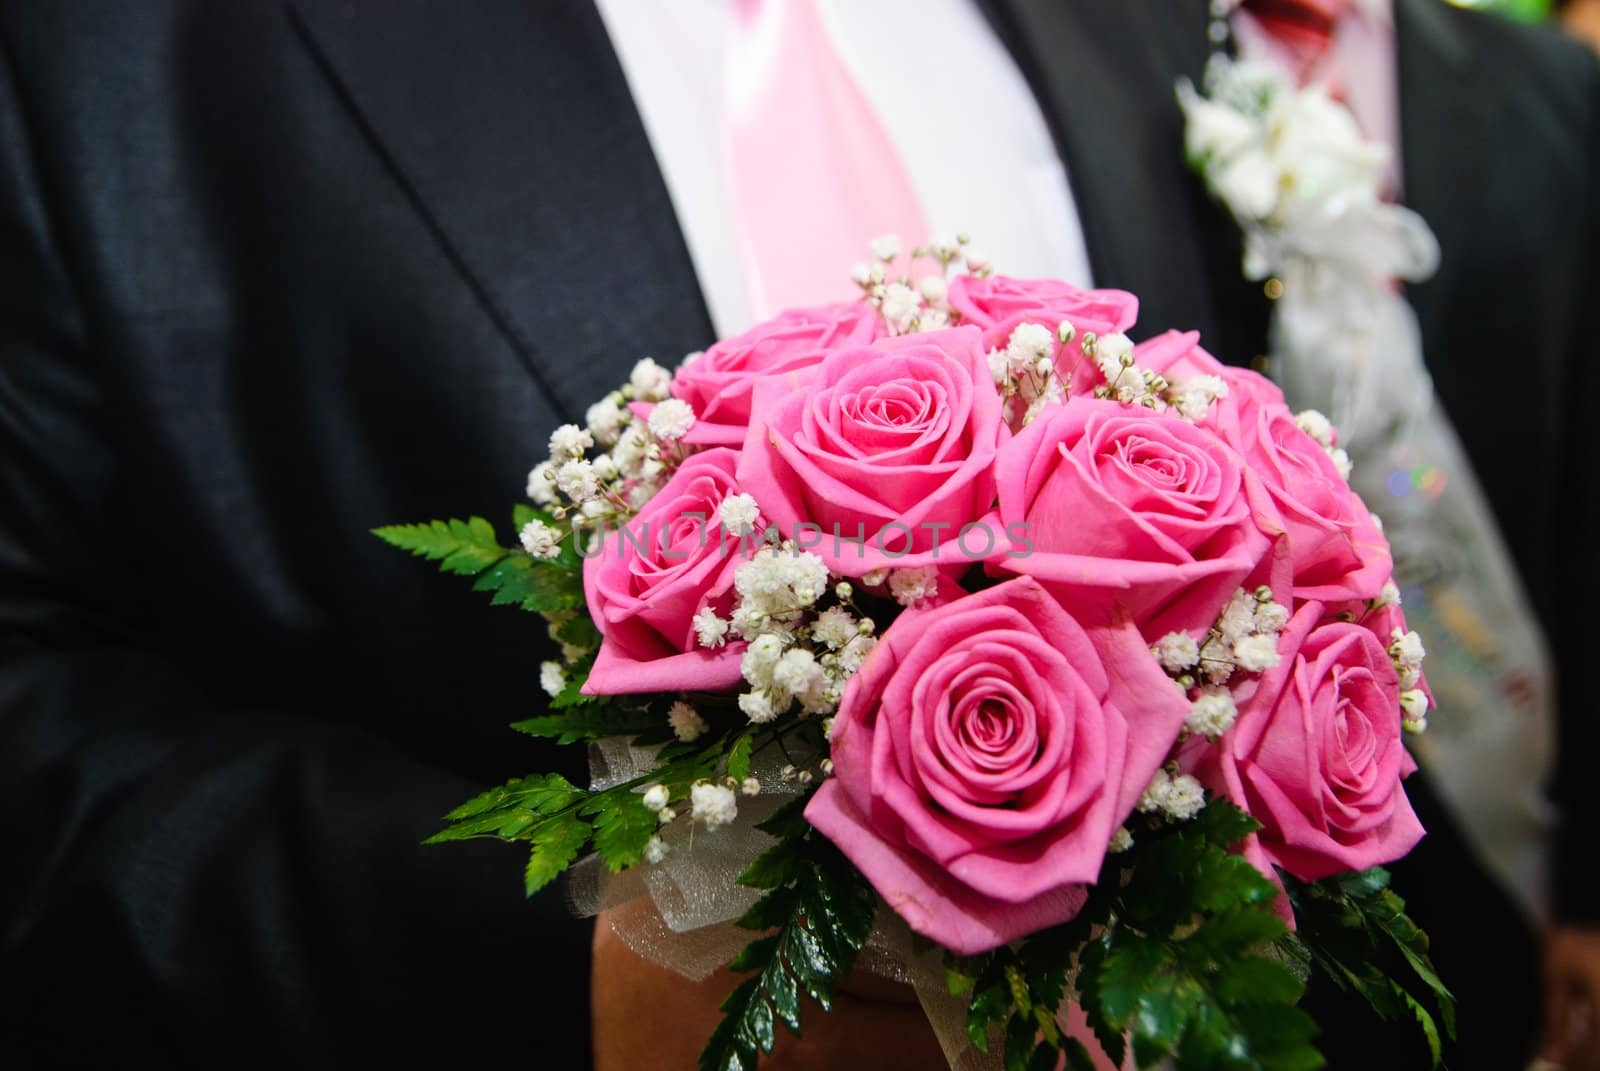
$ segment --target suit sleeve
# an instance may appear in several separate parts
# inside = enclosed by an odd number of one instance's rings
[[[1587,198],[1583,213],[1587,220],[1586,261],[1572,333],[1574,344],[1566,401],[1563,488],[1555,528],[1561,540],[1556,552],[1560,575],[1570,578],[1571,588],[1560,593],[1553,646],[1557,663],[1559,736],[1554,798],[1559,812],[1553,886],[1556,919],[1600,927],[1600,793],[1595,784],[1600,757],[1600,686],[1594,653],[1600,630],[1600,422],[1595,403],[1600,394],[1600,334],[1595,317],[1600,306],[1600,69],[1590,62],[1584,73],[1588,76]]]
[[[521,895],[515,851],[493,842],[424,849],[419,843],[444,812],[483,787],[403,755],[375,737],[209,690],[180,662],[154,653],[140,607],[160,595],[160,567],[128,561],[121,545],[116,392],[96,354],[108,332],[84,311],[94,305],[59,252],[71,213],[58,213],[34,171],[26,110],[0,47],[0,832],[0,1067],[104,1066],[131,1061],[163,1066],[369,1066],[399,1056],[535,1050],[551,1067],[587,1067],[588,928],[568,916],[554,888],[528,904]]]

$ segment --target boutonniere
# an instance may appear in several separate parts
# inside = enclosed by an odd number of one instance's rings
[[[1415,212],[1383,199],[1380,187],[1389,149],[1363,135],[1350,109],[1318,87],[1299,88],[1272,66],[1216,55],[1208,66],[1203,93],[1185,78],[1176,93],[1186,119],[1185,150],[1190,163],[1240,226],[1244,241],[1243,272],[1276,302],[1272,342],[1274,371],[1292,398],[1328,412],[1351,440],[1369,440],[1416,416],[1432,397],[1414,317],[1396,283],[1424,281],[1438,268],[1439,248],[1430,228]]]

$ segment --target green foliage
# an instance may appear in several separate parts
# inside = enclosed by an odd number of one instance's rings
[[[754,738],[754,731],[747,729],[736,737],[727,755],[727,776],[736,781],[742,782],[749,776]]]
[[[1302,883],[1284,874],[1285,887],[1294,906],[1299,937],[1310,961],[1340,988],[1360,994],[1387,1022],[1413,1018],[1420,1025],[1436,1067],[1441,1059],[1441,1022],[1444,1036],[1455,1038],[1455,998],[1441,980],[1428,957],[1428,938],[1404,912],[1404,901],[1388,887],[1389,874],[1380,867],[1361,872],[1341,875],[1315,883]],[[1416,991],[1402,984],[1384,969],[1391,961],[1421,987]],[[1438,1013],[1438,1022],[1419,996],[1429,997]]]
[[[803,992],[825,1010],[830,1007],[836,983],[848,975],[871,929],[877,898],[863,877],[828,841],[809,829],[798,815],[805,802],[803,797],[781,809],[760,826],[768,832],[783,830],[781,842],[757,859],[740,878],[740,883],[769,890],[739,922],[743,927],[761,930],[776,927],[776,932],[751,942],[732,962],[733,970],[758,972],[735,988],[721,1006],[725,1016],[700,1056],[700,1071],[754,1071],[763,1052],[770,1052],[776,1042],[776,1023],[782,1023],[798,1037],[800,1030],[800,996]]]
[[[590,838],[591,826],[570,812],[566,812],[542,823],[532,837],[530,855],[525,870],[525,891],[529,897],[553,880],[568,868]]]
[[[658,827],[657,815],[644,806],[642,795],[631,792],[621,793],[599,793],[579,809],[594,819],[594,848],[611,871],[617,872],[638,862],[647,843]]]
[[[479,516],[465,520],[434,521],[422,524],[388,526],[375,529],[373,533],[389,544],[426,559],[439,562],[442,571],[458,575],[472,576],[481,573],[509,553],[499,545],[491,524]]]
[[[512,552],[478,575],[472,590],[493,593],[491,605],[516,605],[526,610],[541,612],[563,611],[583,604],[582,574],[555,563],[536,561],[524,552]]]
[[[576,647],[591,650],[599,646],[602,636],[586,612],[577,614],[555,627],[555,638],[561,642]]]
[[[635,736],[658,730],[663,717],[647,708],[633,707],[614,702],[602,702],[571,707],[514,723],[510,727],[515,730],[536,737],[555,739],[560,745],[615,736]]]
[[[372,533],[391,545],[440,564],[441,571],[457,575],[475,577],[473,590],[492,594],[492,605],[516,605],[526,610],[548,613],[573,609],[583,604],[580,559],[564,544],[561,556],[551,561],[537,561],[520,549],[501,547],[492,525],[481,517],[466,519],[437,520],[422,524],[388,526],[375,529]]]
[[[1063,1059],[1069,1071],[1092,1066],[1082,1044],[1060,1034],[1053,1017],[1066,993],[1066,967],[1076,965],[1075,994],[1102,1049],[1120,1066],[1130,1036],[1136,1065],[1147,1068],[1174,1052],[1182,1070],[1301,1071],[1323,1063],[1311,1042],[1316,1025],[1295,1006],[1304,991],[1301,978],[1274,953],[1274,943],[1288,934],[1275,910],[1277,887],[1229,849],[1257,827],[1249,817],[1225,801],[1213,800],[1193,821],[1136,831],[1134,847],[1111,858],[1083,910],[1072,922],[977,958],[950,964],[952,986],[971,987],[967,1031],[974,1045],[985,1050],[999,1029],[1007,1071],[1057,1066]]]
[[[539,819],[560,813],[584,798],[586,794],[557,773],[513,780],[502,786],[487,791],[452,810],[444,819],[452,825],[424,841],[431,844],[491,835],[502,839],[517,839]]]
[[[484,837],[529,844],[530,852],[525,871],[525,889],[530,896],[563,873],[589,844],[613,872],[637,863],[658,825],[658,816],[645,807],[639,790],[647,783],[662,783],[674,798],[684,797],[693,781],[711,776],[723,758],[727,737],[711,739],[695,751],[670,758],[648,775],[598,791],[584,791],[557,774],[516,779],[473,798],[450,812],[445,819],[447,827],[424,842],[430,844]],[[559,717],[577,717],[574,712]]]

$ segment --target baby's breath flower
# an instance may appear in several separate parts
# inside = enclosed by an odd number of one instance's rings
[[[1179,774],[1171,778],[1166,798],[1165,811],[1174,820],[1183,821],[1193,818],[1205,805],[1204,791],[1199,781],[1191,775]]]
[[[986,359],[988,368],[992,378],[997,385],[1005,385],[1011,377],[1011,370],[1008,356],[1006,352],[998,349],[991,349],[988,353]]]
[[[1414,725],[1425,725],[1429,702],[1427,694],[1419,689],[1409,689],[1402,692],[1399,697],[1404,722],[1409,726]]]
[[[796,699],[805,697],[820,684],[822,673],[812,652],[803,648],[795,648],[787,651],[780,657],[772,672],[773,686]]]
[[[842,673],[848,676],[857,672],[876,647],[878,641],[872,636],[858,636],[838,652],[837,665]]]
[[[1399,628],[1394,628],[1391,634],[1392,642],[1388,652],[1398,662],[1420,665],[1426,654],[1420,635],[1414,631],[1403,631]]]
[[[1388,651],[1396,667],[1402,689],[1412,689],[1419,683],[1421,675],[1421,666],[1426,654],[1421,638],[1415,631],[1403,631],[1396,627],[1392,632],[1392,642]]]
[[[885,234],[871,240],[869,246],[872,255],[881,261],[886,262],[891,261],[900,254],[902,246],[899,236],[892,234]]]
[[[708,731],[709,726],[692,705],[679,700],[670,707],[668,714],[668,720],[677,738],[684,742],[692,742]]]
[[[1184,726],[1188,731],[1214,740],[1227,731],[1236,719],[1237,710],[1233,697],[1226,689],[1213,687],[1205,690],[1192,704]]]
[[[643,794],[643,805],[648,809],[654,812],[659,812],[667,806],[671,795],[665,785],[657,783],[649,786]]]
[[[599,444],[607,446],[613,445],[617,442],[621,429],[626,422],[628,414],[618,404],[619,399],[615,396],[610,396],[589,407],[585,418],[588,431]]]
[[[948,284],[943,276],[931,274],[925,276],[920,280],[918,285],[922,298],[931,305],[941,304],[946,298],[948,291]]]
[[[959,253],[961,243],[955,236],[948,234],[933,235],[929,242],[929,251],[942,263],[947,263]]]
[[[594,445],[594,438],[587,430],[581,429],[573,424],[566,424],[559,427],[551,434],[549,442],[549,451],[553,459],[557,460],[580,457]]]
[[[708,648],[717,648],[724,645],[729,627],[729,623],[718,616],[712,607],[708,605],[702,608],[693,619],[693,624],[699,645]]]
[[[1132,848],[1135,840],[1125,826],[1119,826],[1112,835],[1107,850],[1109,854],[1120,854]]]
[[[1296,414],[1294,419],[1297,426],[1326,449],[1332,449],[1334,441],[1334,429],[1329,419],[1319,411],[1308,409]]]
[[[886,321],[895,329],[904,330],[917,316],[921,307],[921,302],[917,293],[902,283],[892,283],[885,289],[881,310]]]
[[[599,480],[592,463],[586,460],[576,459],[563,463],[556,471],[556,484],[560,491],[575,502],[581,502],[594,496],[598,492]]]
[[[747,777],[740,783],[740,792],[746,796],[755,796],[759,794],[761,790],[761,786],[759,780],[754,777]]]
[[[934,566],[921,566],[912,568],[896,569],[891,572],[889,579],[890,591],[898,603],[907,608],[914,608],[935,595],[937,590],[938,572]]]
[[[554,467],[549,461],[538,463],[530,472],[527,479],[526,496],[538,505],[552,505],[556,500],[556,488],[554,474]]]
[[[742,693],[738,698],[739,707],[750,721],[757,724],[763,724],[773,721],[777,716],[777,712],[773,707],[771,701],[763,691]]]
[[[767,625],[768,616],[754,605],[740,605],[733,612],[730,625],[737,634],[746,639],[755,639]]]
[[[519,534],[522,545],[529,554],[536,558],[549,559],[559,555],[560,532],[539,520],[535,519],[524,525]]]
[[[1223,640],[1231,644],[1255,631],[1256,599],[1242,589],[1237,588],[1217,621],[1217,628]]]
[[[1143,813],[1158,813],[1179,821],[1190,819],[1204,807],[1204,791],[1198,780],[1187,774],[1170,774],[1165,770],[1158,770],[1140,798],[1136,808]]]
[[[857,636],[858,621],[847,611],[840,607],[832,607],[819,615],[811,630],[813,639],[833,650],[841,648]]]
[[[1259,634],[1244,637],[1236,642],[1233,649],[1235,659],[1240,668],[1253,672],[1260,672],[1278,665],[1280,659],[1274,637]]]
[[[740,536],[748,534],[755,529],[759,516],[759,507],[754,498],[746,493],[739,493],[723,499],[719,507],[718,515],[722,525],[731,535]]]
[[[1006,350],[1008,358],[1013,367],[1023,367],[1035,364],[1053,353],[1054,340],[1049,329],[1041,324],[1033,323],[1022,323],[1015,328],[1009,337]]]
[[[1166,794],[1170,788],[1170,776],[1165,769],[1158,769],[1136,803],[1136,809],[1142,813],[1159,813],[1163,811]]]
[[[643,851],[644,860],[650,864],[657,864],[664,860],[670,850],[669,846],[658,836],[652,836],[647,842]]]
[[[1211,684],[1220,684],[1226,682],[1231,675],[1234,667],[1233,657],[1229,645],[1219,638],[1210,638],[1202,646],[1200,652],[1200,670]]]
[[[651,358],[645,358],[636,363],[630,374],[630,383],[638,399],[646,401],[663,401],[668,397],[671,381],[671,374]]]
[[[1109,384],[1120,380],[1133,381],[1140,378],[1130,371],[1124,376],[1125,371],[1132,368],[1133,346],[1131,340],[1124,334],[1117,332],[1097,336],[1094,351],[1094,358]]]
[[[1168,401],[1184,419],[1194,422],[1203,420],[1216,400],[1227,396],[1228,388],[1225,381],[1215,375],[1201,375],[1188,380],[1168,392]]]
[[[1198,663],[1200,655],[1198,644],[1190,634],[1181,631],[1168,634],[1160,638],[1151,650],[1164,669],[1171,673],[1193,668]]]
[[[731,823],[737,816],[737,801],[734,792],[727,787],[704,782],[692,785],[690,796],[692,819],[702,822],[708,830],[715,830]]]
[[[695,424],[695,415],[691,406],[681,399],[670,398],[659,403],[651,413],[648,422],[649,429],[656,437],[664,441],[674,441],[682,439]]]
[[[549,695],[553,697],[561,693],[566,685],[565,676],[561,665],[554,661],[546,661],[541,663],[540,670],[540,680],[541,688]]]

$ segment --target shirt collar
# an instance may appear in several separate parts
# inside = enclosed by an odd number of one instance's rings
[[[1393,26],[1393,0],[1351,0],[1352,7],[1361,19],[1374,25]],[[1245,0],[1231,0],[1232,8],[1237,9]]]

